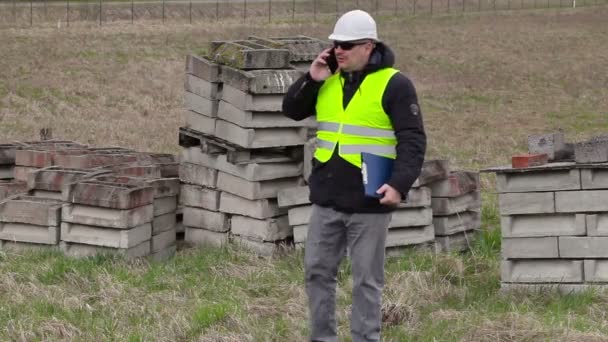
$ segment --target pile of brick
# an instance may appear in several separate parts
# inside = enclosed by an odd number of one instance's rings
[[[538,166],[510,166],[486,169],[497,174],[502,236],[502,289],[520,288],[534,290],[551,287],[564,292],[577,291],[608,283],[608,170],[608,144],[600,137],[587,142],[572,144],[573,148],[566,154],[560,151],[561,144],[548,144],[544,151],[553,162]],[[563,133],[558,132],[542,136],[547,141],[563,141]],[[531,146],[540,139],[535,136],[529,139]]]
[[[180,178],[183,183],[181,193],[186,242],[193,244],[208,244],[221,245],[233,240],[263,254],[271,254],[280,244],[293,236],[286,212],[277,206],[277,195],[279,190],[304,184],[302,160],[306,144],[316,125],[313,118],[297,122],[287,118],[281,113],[283,97],[290,85],[303,74],[291,64],[305,61],[308,65],[325,43],[306,37],[267,39],[252,37],[247,40],[212,42],[206,57],[188,56],[186,64],[185,95],[184,99],[186,127],[180,127],[180,145],[184,148],[181,155]]]
[[[10,196],[0,203],[0,221],[3,227],[0,233],[0,245],[4,248],[15,248],[30,247],[34,244],[55,246],[59,245],[66,254],[80,256],[92,255],[102,252],[122,253],[128,257],[150,256],[161,259],[175,253],[175,221],[179,188],[178,165],[175,156],[167,154],[141,153],[126,149],[88,147],[74,142],[52,140],[47,141],[18,143],[14,149],[15,181],[23,195]]]

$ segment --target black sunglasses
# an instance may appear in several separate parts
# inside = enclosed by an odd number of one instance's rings
[[[338,48],[339,47],[343,50],[348,51],[346,50],[350,50],[353,48],[358,45],[362,45],[368,43],[368,41],[350,42],[352,41],[334,41],[333,43],[334,49]]]

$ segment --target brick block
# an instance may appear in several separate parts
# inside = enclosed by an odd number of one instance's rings
[[[422,167],[420,174],[414,183],[412,187],[418,187],[447,178],[450,171],[449,164],[449,160],[425,160]]]
[[[608,258],[608,248],[605,247],[608,245],[608,237],[559,237],[559,253],[561,258]]]
[[[274,112],[277,114],[281,115],[283,98],[284,94],[250,94],[225,84],[222,91],[222,100],[230,104],[238,110],[252,112]]]
[[[113,254],[122,256],[128,259],[143,257],[150,254],[150,241],[148,240],[129,248],[115,248],[92,245],[77,243],[62,241],[60,243],[60,248],[65,255],[72,257],[82,258],[83,257],[90,257],[98,255]]]
[[[580,169],[581,175],[582,189],[608,189],[608,168],[597,168],[593,169]]]
[[[575,190],[581,189],[580,170],[576,169],[568,170],[553,170],[531,171],[516,173],[498,173],[496,183],[498,192],[502,193],[515,192],[531,192],[552,191]]]
[[[559,257],[558,244],[558,237],[527,237],[525,238],[504,238],[501,245],[502,249],[501,254],[503,259],[546,259],[557,258]]]
[[[60,192],[49,191],[41,190],[32,190],[26,193],[29,195],[35,197],[51,199],[59,200],[62,201],[62,193]]]
[[[285,178],[265,181],[253,182],[248,181],[220,171],[218,175],[217,188],[220,190],[227,192],[252,200],[271,198],[276,198],[278,191],[282,189],[301,185],[302,181],[300,177]]]
[[[15,157],[16,151],[19,145],[15,144],[0,144],[0,165],[14,165],[15,163]]]
[[[213,188],[217,187],[218,177],[218,172],[217,170],[194,164],[186,163],[180,164],[179,173],[180,180],[185,183],[203,186]]]
[[[210,60],[206,58],[193,55],[188,55],[186,59],[185,72],[192,75],[209,82],[217,83],[221,83],[219,65]]]
[[[557,192],[555,194],[555,207],[557,212],[599,212],[608,211],[608,190],[589,190],[587,191],[579,191]]]
[[[519,282],[526,283],[579,283],[583,281],[583,260],[561,260],[557,259],[551,260],[545,260],[523,259],[521,260],[503,260],[501,266],[501,280],[506,283],[515,283]]]
[[[175,212],[171,212],[166,214],[155,217],[152,222],[152,234],[153,236],[169,230],[175,230],[176,224],[176,216]]]
[[[282,112],[272,111],[248,111],[240,109],[230,103],[223,100],[219,102],[218,117],[219,118],[245,128],[263,128],[286,127],[316,127],[317,124],[313,116],[303,120],[297,121],[286,117]]]
[[[435,246],[434,244],[435,253],[448,253],[463,252],[469,250],[471,245],[477,236],[477,231],[463,231],[452,235],[444,236],[435,236]]]
[[[174,257],[177,251],[177,245],[173,245],[166,248],[156,252],[152,253],[148,256],[149,259],[154,261],[157,262],[164,262]]]
[[[122,165],[118,166],[111,166],[106,168],[112,170],[115,175],[119,176],[136,177],[141,178],[156,179],[162,177],[161,168],[159,165]]]
[[[37,149],[32,147],[28,148],[20,149],[15,151],[15,165],[21,166],[42,168],[54,165],[53,156],[60,151],[53,149]],[[83,152],[84,150],[78,149],[77,151]]]
[[[279,37],[267,39],[256,37],[248,38],[257,41],[266,41],[268,45],[273,43],[279,45],[269,45],[271,46],[284,48],[290,50],[290,62],[297,62],[302,61],[310,63],[315,59],[319,52],[326,48],[328,46],[328,42],[314,38],[299,35],[294,37]]]
[[[154,217],[159,216],[170,213],[174,213],[177,209],[177,196],[172,196],[170,197],[164,197],[155,199],[153,203],[154,211]]]
[[[206,117],[211,118],[216,118],[218,115],[219,104],[219,100],[214,99],[210,99],[188,92],[184,92],[183,105],[185,109],[189,112],[194,112]]]
[[[191,110],[185,110],[183,113],[185,123],[185,127],[189,128],[195,131],[210,135],[215,135],[216,119],[203,115]]]
[[[304,72],[293,69],[277,69],[251,70],[247,71],[226,66],[221,66],[221,78],[223,83],[247,93],[254,94],[286,94],[289,86],[295,82]]]
[[[433,221],[433,212],[431,208],[425,207],[427,208],[407,208],[397,209],[393,212],[391,221],[389,224],[389,228],[407,227],[424,226],[431,225]]]
[[[294,243],[305,243],[307,239],[308,227],[308,225],[298,225],[292,227],[293,231],[294,241]]]
[[[512,168],[527,168],[531,167],[540,166],[548,163],[548,155],[543,153],[541,154],[527,154],[513,155],[511,164]]]
[[[289,224],[287,215],[264,220],[260,220],[248,217],[237,215],[233,215],[231,221],[231,233],[235,235],[243,236],[260,241],[275,241],[282,240],[293,235],[293,231]]]
[[[525,215],[501,216],[501,230],[503,238],[518,237],[532,237],[555,236],[578,236],[585,235],[587,231],[584,214],[548,214],[546,215],[539,214],[535,215]]]
[[[143,242],[151,240],[151,224],[147,223],[133,228],[125,229],[117,229],[104,227],[84,225],[66,222],[61,222],[61,240],[64,241],[99,246],[103,246],[117,248],[131,248]]]
[[[290,226],[304,225],[308,225],[309,223],[312,210],[312,205],[304,205],[302,206],[293,207],[288,209],[288,216]]]
[[[429,185],[433,197],[457,197],[473,191],[479,191],[480,187],[479,176],[479,172],[465,171],[458,171],[450,173],[447,179],[435,182]]]
[[[154,235],[152,235],[151,240],[151,253],[156,253],[163,250],[176,245],[176,234],[175,229],[173,229]]]
[[[175,177],[173,178],[167,178],[149,179],[126,176],[106,175],[96,176],[94,180],[102,182],[118,183],[123,184],[128,184],[140,186],[149,186],[153,188],[154,192],[154,197],[155,199],[159,198],[176,196],[179,194],[180,186],[180,179]]]
[[[196,185],[182,184],[181,188],[180,197],[180,201],[184,206],[195,207],[206,209],[213,211],[219,210],[220,200],[220,191],[215,190]]]
[[[12,165],[0,165],[0,180],[10,180],[14,178],[14,166]]]
[[[21,194],[25,193],[27,190],[27,186],[25,182],[9,181],[0,180],[0,200],[10,197],[14,195]]]
[[[4,222],[0,222],[0,240],[4,240],[22,242],[55,245],[59,242],[59,226],[43,226],[24,223]]]
[[[48,226],[58,226],[61,221],[61,209],[62,201],[22,195],[18,195],[0,202],[0,222],[6,222],[23,223],[35,225]]]
[[[186,74],[184,81],[184,87],[185,91],[210,100],[216,100],[221,98],[220,84],[215,82],[210,82],[190,74]]]
[[[304,145],[307,138],[307,128],[303,127],[269,128],[250,129],[241,127],[223,120],[217,120],[215,128],[215,135],[221,137],[225,140],[244,148],[254,149],[259,148],[278,147]]]
[[[209,245],[218,247],[227,245],[229,242],[229,234],[226,232],[218,232],[205,229],[195,228],[185,226],[185,242],[192,245],[199,246],[205,246]]]
[[[268,242],[253,240],[247,237],[239,236],[232,236],[231,239],[233,243],[243,249],[248,250],[257,255],[269,257],[276,255],[281,255],[291,248],[287,243],[281,242]]]
[[[576,163],[604,163],[608,162],[608,138],[603,138],[574,144],[574,154]]]
[[[153,203],[154,197],[154,189],[149,186],[144,186],[106,182],[102,182],[93,180],[88,180],[75,183],[65,187],[62,193],[62,197],[65,202],[118,209],[130,209]]]
[[[433,241],[435,237],[434,228],[432,224],[427,226],[409,227],[401,228],[389,229],[386,241],[386,247],[404,246],[424,243],[426,242]]]
[[[285,214],[284,210],[279,209],[276,199],[269,199],[251,200],[228,193],[222,192],[220,196],[220,206],[219,210],[222,212],[241,215],[259,219],[265,219]]]
[[[278,206],[281,207],[289,207],[302,205],[311,203],[309,199],[310,191],[308,186],[299,186],[295,187],[280,189],[277,194]]]
[[[198,147],[186,148],[182,150],[182,163],[195,164],[227,173],[237,177],[251,181],[259,181],[301,176],[302,172],[302,167],[301,163],[293,162],[254,163],[240,164],[235,164],[228,162],[227,155],[223,154],[216,155],[212,155],[205,153]]]
[[[469,210],[471,211],[466,211],[452,215],[446,216],[433,216],[433,224],[435,228],[435,234],[443,236],[447,235],[451,235],[459,232],[479,229],[481,226],[481,215],[479,211]]]
[[[230,221],[228,216],[224,213],[211,211],[203,209],[191,207],[184,207],[183,220],[184,225],[188,227],[205,229],[220,232],[226,232],[230,230]]]
[[[36,171],[29,174],[27,181],[28,190],[42,190],[56,192],[61,192],[62,190],[67,184],[76,182],[81,180],[88,179],[109,173],[111,171],[96,171],[80,169],[72,169],[55,166],[45,168],[36,170]]]
[[[457,197],[449,198],[437,197],[433,197],[431,201],[432,210],[434,215],[452,215],[463,211],[481,209],[481,196],[479,191],[475,191]]]
[[[565,142],[564,132],[553,132],[553,133],[537,135],[532,135],[528,136],[528,152],[535,154],[547,154],[548,160],[553,161],[571,159],[573,155],[572,147],[568,148],[568,146]]]
[[[210,52],[211,59],[219,64],[229,66],[240,69],[286,69],[290,67],[289,63],[290,53],[288,49],[274,49],[263,45],[252,43],[248,43],[243,41],[233,42],[221,41],[223,42],[212,42]]]
[[[117,164],[134,163],[138,161],[138,155],[135,153],[123,153],[119,154],[112,151],[100,151],[95,153],[75,154],[59,154],[54,156],[55,165],[63,168],[84,169],[90,169],[105,166]]]
[[[405,202],[401,202],[398,206],[400,208],[408,208],[427,207],[431,206],[431,202],[432,194],[430,187],[422,186],[424,187],[411,188],[408,193]]]
[[[13,175],[14,181],[26,183],[28,179],[30,173],[38,170],[40,169],[35,167],[19,166],[15,166],[13,169]]]
[[[537,214],[551,213],[555,213],[555,207],[554,192],[545,192],[543,193],[505,193],[499,194],[499,206],[501,215]]]
[[[56,248],[56,245],[43,244],[37,243],[24,242],[4,240],[0,240],[0,251],[21,252],[36,250],[39,251],[43,250],[47,250]]]

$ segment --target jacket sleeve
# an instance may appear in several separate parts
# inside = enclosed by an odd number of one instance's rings
[[[426,149],[426,136],[423,123],[422,115],[413,83],[405,76],[400,73],[396,73],[390,80],[383,96],[383,106],[386,112],[391,118],[397,141],[396,152],[396,158],[393,169],[392,175],[387,184],[398,190],[402,195],[404,199],[412,185],[419,176],[424,161],[424,157]]]
[[[282,108],[284,115],[294,120],[299,121],[316,114],[315,111],[317,96],[323,82],[318,82],[313,80],[308,73],[307,73],[291,85],[283,99]]]

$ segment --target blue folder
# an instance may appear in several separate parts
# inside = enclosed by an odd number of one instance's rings
[[[361,152],[362,164],[362,173],[365,196],[377,198],[383,197],[383,195],[377,194],[376,191],[383,185],[388,182],[389,178],[391,177],[394,160],[390,158],[365,152]]]

